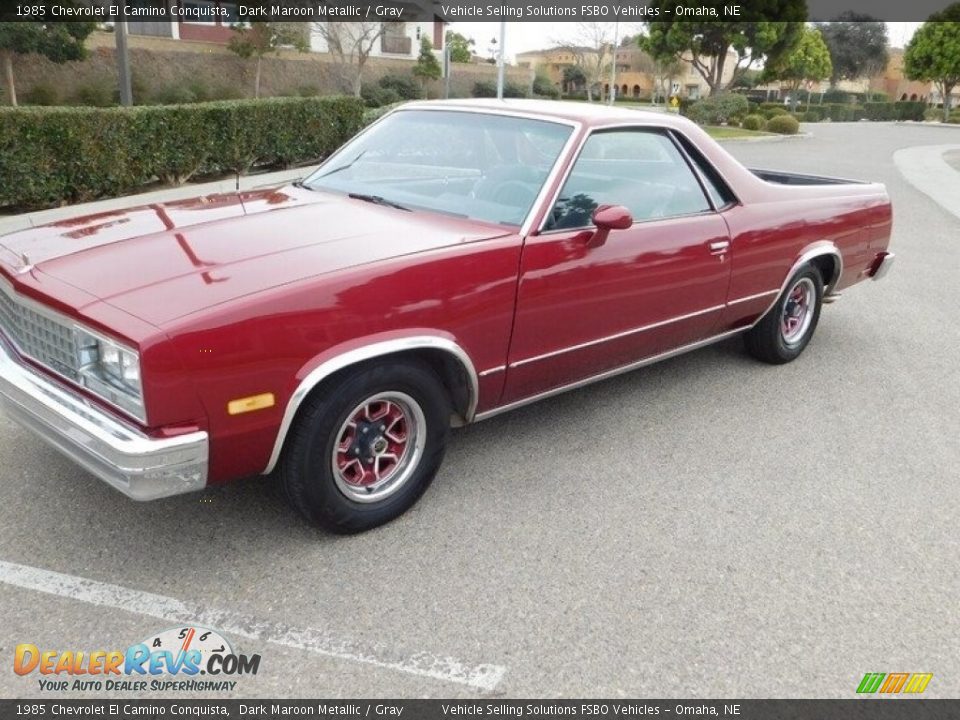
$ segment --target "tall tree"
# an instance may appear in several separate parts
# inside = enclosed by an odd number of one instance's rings
[[[420,80],[422,89],[425,95],[426,89],[426,83],[430,80],[434,80],[439,79],[442,75],[442,68],[433,51],[432,43],[424,36],[420,42],[420,50],[417,61],[412,70],[413,75]]]
[[[336,77],[336,81],[342,92],[347,92],[359,97],[362,88],[364,68],[373,49],[387,29],[387,23],[377,22],[330,22],[325,21],[312,23],[312,30],[322,38],[326,45]]]
[[[229,49],[244,59],[255,58],[254,97],[260,98],[262,60],[265,55],[276,54],[283,46],[291,46],[302,52],[306,51],[308,43],[300,25],[275,22],[257,21],[242,24],[238,23],[231,26],[234,33],[228,44]]]
[[[951,95],[954,88],[960,85],[960,3],[956,3],[943,10],[930,16],[927,21],[916,31],[906,48],[904,58],[906,76],[911,79],[934,83],[943,99],[943,121],[949,120],[951,105]]]
[[[472,59],[475,42],[472,38],[468,38],[461,34],[453,31],[446,31],[445,40],[449,49],[450,57],[450,62],[461,63],[469,63]]]
[[[95,22],[58,22],[45,23],[35,22],[0,22],[0,61],[3,65],[4,81],[11,105],[18,106],[13,64],[13,56],[32,53],[39,54],[56,63],[61,64],[68,61],[82,59],[86,54],[84,43],[89,34],[97,27]],[[59,4],[72,7],[76,4],[70,0]]]
[[[587,79],[582,67],[579,65],[569,65],[564,67],[562,74],[562,79],[564,91],[569,93],[576,92],[580,88],[585,86]]]
[[[594,90],[598,88],[609,69],[613,51],[614,28],[610,23],[592,22],[579,22],[574,25],[572,36],[568,40],[558,43],[559,47],[571,53],[575,59],[575,64],[581,68],[584,76],[588,100],[592,102]]]
[[[840,80],[852,80],[877,74],[886,68],[889,57],[888,48],[889,44],[886,23],[877,20],[872,16],[851,11],[842,12],[834,21],[816,24],[830,53],[832,63],[831,86],[835,87]]]
[[[676,19],[677,0],[655,0],[651,6],[659,10],[659,19],[645,22],[648,35],[640,40],[640,46],[658,60],[680,58],[692,65],[708,85],[712,94],[727,90],[742,71],[754,63],[763,63],[766,67],[776,68],[798,40],[806,18],[806,0],[769,0],[759,4],[760,10],[743,8],[743,21],[729,22],[723,20],[725,9],[729,4],[721,0],[704,0],[696,6],[711,12],[709,20]],[[728,75],[728,54],[732,51],[735,55],[733,71]]]
[[[830,53],[818,29],[805,26],[796,45],[778,66],[763,74],[764,80],[778,80],[786,84],[790,92],[792,110],[796,111],[799,87],[806,81],[818,81],[830,77],[832,69]]]

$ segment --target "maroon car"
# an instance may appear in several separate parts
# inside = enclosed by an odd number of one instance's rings
[[[439,468],[451,428],[742,333],[748,352],[767,363],[796,359],[814,334],[822,306],[862,279],[881,277],[890,266],[891,205],[882,184],[746,169],[694,124],[673,115],[546,101],[451,101],[408,104],[389,114],[354,138],[303,181],[271,191],[219,195],[92,215],[0,237],[0,395],[7,412],[99,477],[135,499],[159,498],[254,474],[275,474],[294,508],[320,526],[346,532],[370,528],[396,517],[418,500]]]

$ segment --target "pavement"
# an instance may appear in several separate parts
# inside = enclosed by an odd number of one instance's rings
[[[261,654],[260,673],[237,679],[236,697],[852,697],[865,672],[933,672],[926,697],[960,696],[960,568],[960,442],[960,337],[955,291],[960,263],[960,220],[904,178],[893,159],[898,150],[952,142],[943,130],[903,124],[832,123],[808,126],[813,136],[801,143],[730,143],[729,150],[748,165],[883,181],[894,200],[896,266],[883,282],[862,284],[825,309],[816,336],[799,361],[778,368],[748,359],[736,339],[455,431],[445,464],[429,492],[413,510],[389,525],[356,537],[331,537],[309,527],[288,509],[268,482],[257,478],[144,505],[129,501],[0,416],[0,660],[0,697],[56,697],[10,669],[15,644],[28,642],[54,650],[122,648],[186,622],[219,627],[241,652]],[[159,693],[99,692],[99,696],[148,697]]]

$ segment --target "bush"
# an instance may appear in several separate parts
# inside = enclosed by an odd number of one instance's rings
[[[820,122],[822,118],[819,112],[812,110],[810,110],[802,114],[802,121],[810,123]]]
[[[361,90],[361,96],[368,108],[377,108],[399,102],[403,99],[394,89],[377,85],[364,85]]]
[[[799,121],[794,117],[787,114],[775,116],[767,121],[764,128],[768,132],[789,135],[797,134],[799,130]]]
[[[496,97],[497,93],[496,85],[493,81],[483,80],[475,82],[471,91],[471,96],[478,98],[491,98]]]
[[[732,117],[747,115],[749,108],[749,102],[745,96],[731,93],[725,93],[706,98],[696,103],[688,112],[688,117],[695,122],[702,125],[718,125],[727,121]]]
[[[378,82],[378,87],[386,89],[393,90],[399,98],[406,100],[414,100],[419,99],[422,95],[422,90],[420,85],[412,75],[388,74],[380,78]]]
[[[166,105],[174,105],[195,103],[198,99],[194,93],[187,87],[179,84],[162,88],[155,93],[151,98],[151,104]]]
[[[68,107],[46,108],[0,108],[0,206],[35,208],[116,196],[135,191],[156,179],[177,184],[198,173],[246,172],[253,165],[285,166],[319,159],[331,152],[362,127],[363,105],[359,99],[342,97],[220,101],[187,105],[124,107],[101,109]]]
[[[560,89],[554,85],[548,76],[538,72],[534,79],[532,89],[535,95],[557,99],[560,97]]]
[[[24,105],[47,106],[57,105],[59,101],[59,94],[55,86],[51,84],[43,82],[38,82],[29,90],[22,95],[22,102]]]
[[[75,105],[98,107],[107,107],[114,105],[118,102],[115,98],[116,89],[113,83],[108,83],[103,81],[95,80],[76,87],[70,99],[70,104]]]
[[[762,115],[752,114],[746,116],[743,120],[742,125],[743,129],[757,131],[763,129],[765,119]]]
[[[951,112],[948,121],[951,124],[960,124],[960,109],[956,109]]]

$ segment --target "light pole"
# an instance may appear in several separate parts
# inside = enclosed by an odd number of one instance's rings
[[[116,50],[116,62],[118,70],[120,98],[122,106],[131,106],[133,102],[127,38],[127,21],[120,19],[114,23]],[[126,0],[118,0],[120,18],[124,16]]]
[[[612,55],[613,55],[611,68],[610,83],[610,91],[608,101],[609,105],[613,105],[617,94],[616,87],[616,68],[617,60],[616,56],[619,40],[619,22],[615,22],[613,48]]]
[[[505,68],[505,44],[506,22],[501,20],[500,27],[499,54],[499,63],[497,83],[497,98],[503,100]]]

